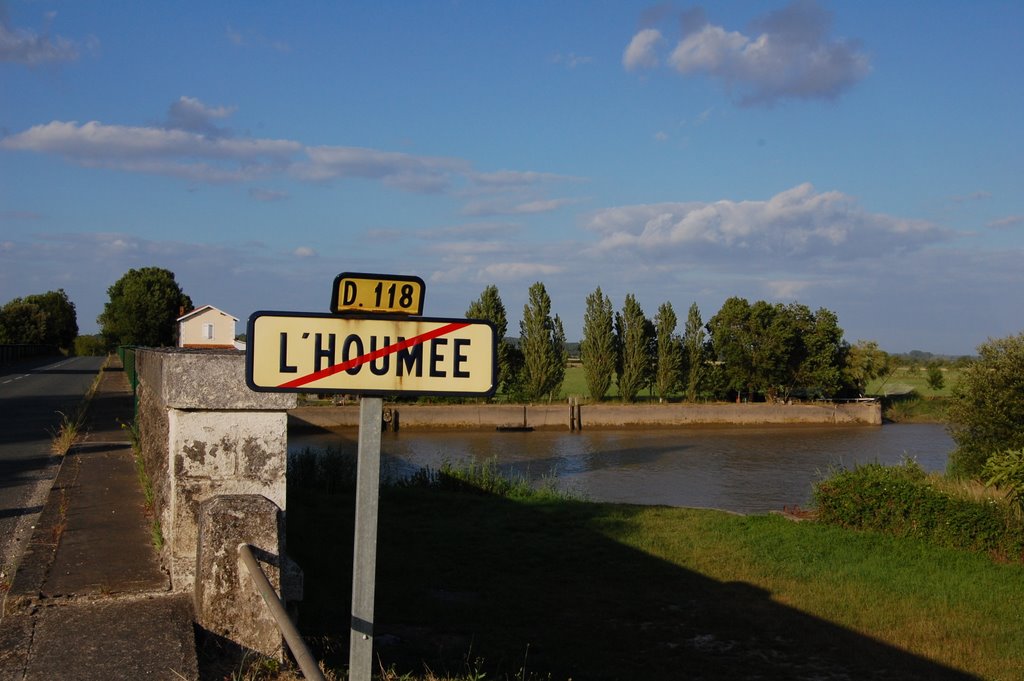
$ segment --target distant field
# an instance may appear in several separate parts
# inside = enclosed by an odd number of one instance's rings
[[[921,397],[948,397],[959,378],[960,369],[943,369],[944,385],[941,390],[932,390],[927,383],[927,369],[921,368],[915,371],[907,367],[902,367],[886,380],[876,379],[867,385],[867,394],[872,395],[901,394],[915,390]],[[572,394],[588,398],[589,394],[583,369],[581,365],[572,365],[567,368],[565,380],[558,399],[565,399]],[[618,398],[618,391],[614,380],[605,398]],[[641,395],[641,399],[654,399],[646,392]],[[681,397],[681,394],[674,394],[673,397]]]
[[[585,373],[582,365],[577,364],[568,366],[560,395],[560,399],[565,399],[569,396],[580,396],[585,398],[589,398],[589,392],[586,381]],[[616,383],[613,377],[611,385],[606,397],[618,397],[619,395]]]
[[[941,390],[934,390],[929,387],[927,381],[927,370],[923,368],[913,370],[908,367],[901,367],[892,375],[886,379],[877,379],[869,383],[867,387],[867,395],[887,395],[904,394],[913,390],[923,397],[949,397],[952,393],[952,389],[959,379],[960,369],[943,369],[944,385]]]

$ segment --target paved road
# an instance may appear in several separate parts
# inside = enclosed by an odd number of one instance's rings
[[[75,358],[38,360],[0,368],[0,569],[3,573],[0,583],[8,582],[19,559],[57,471],[58,458],[50,452],[52,435],[59,427],[62,413],[70,413],[78,406],[104,361],[100,356]]]

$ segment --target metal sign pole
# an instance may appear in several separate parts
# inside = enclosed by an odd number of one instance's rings
[[[373,657],[373,625],[380,469],[381,420],[383,399],[379,397],[362,397],[360,403],[360,411],[353,566],[352,611],[350,638],[349,681],[371,681]]]

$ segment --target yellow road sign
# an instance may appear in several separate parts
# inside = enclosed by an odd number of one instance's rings
[[[363,315],[376,313],[412,315],[417,316],[422,314],[425,289],[425,284],[421,278],[413,276],[354,273],[342,273],[335,278],[330,310],[336,313],[358,313]]]
[[[496,342],[494,326],[489,322],[477,320],[425,318],[407,319],[381,316],[347,317],[323,314],[280,312],[257,312],[250,317],[247,330],[246,380],[251,390],[262,391],[387,395],[394,394],[488,396],[496,389]]]

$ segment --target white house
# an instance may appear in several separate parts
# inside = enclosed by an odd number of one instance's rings
[[[238,319],[210,305],[204,305],[180,316],[177,320],[179,328],[179,335],[178,346],[185,348],[228,349],[244,349],[246,344],[235,341],[235,326]]]

